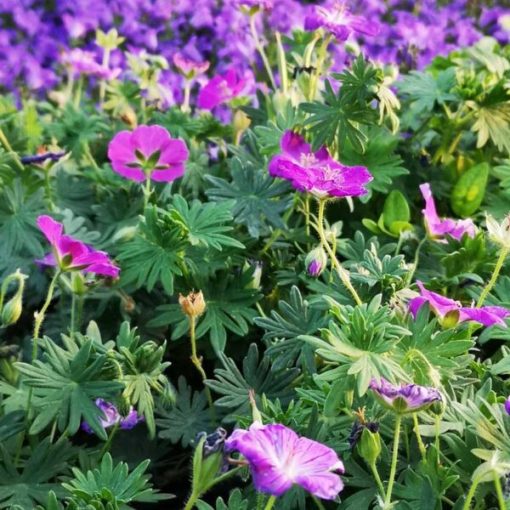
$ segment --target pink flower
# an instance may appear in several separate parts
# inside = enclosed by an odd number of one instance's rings
[[[343,473],[344,467],[334,450],[320,443],[304,437],[300,437],[292,430],[280,424],[263,425],[256,422],[247,430],[235,430],[225,443],[225,450],[230,451],[239,451],[249,463],[254,485],[258,491],[277,496],[284,494],[295,484],[299,485],[317,497],[330,500],[335,499],[343,488],[343,482],[336,472]]]
[[[235,70],[236,69],[231,68],[224,74],[213,77],[200,91],[198,97],[198,104],[199,108],[210,110],[221,104],[229,101],[242,93],[246,87],[247,81],[239,76]]]
[[[84,243],[69,236],[63,235],[63,225],[57,222],[47,215],[38,216],[37,223],[39,228],[52,246],[52,252],[37,262],[43,265],[52,266],[58,266],[61,271],[70,271],[79,270],[88,273],[93,273],[114,278],[118,277],[119,269],[113,263],[105,252],[95,250]]]
[[[346,5],[345,1],[339,1],[331,8],[316,5],[305,19],[305,30],[314,30],[323,27],[334,35],[339,41],[345,41],[351,33],[356,32],[373,37],[379,33],[379,25],[374,22],[370,22],[364,17],[352,15]]]
[[[425,200],[425,208],[423,212],[427,230],[431,237],[442,238],[447,235],[459,240],[466,234],[472,238],[476,236],[476,227],[471,219],[459,220],[448,218],[441,219],[438,215],[436,209],[430,186],[428,183],[420,185],[420,190]]]
[[[98,63],[95,59],[95,54],[91,52],[75,48],[63,55],[62,62],[71,67],[75,75],[85,74],[95,76],[98,78],[111,80],[116,78],[120,74],[121,70],[120,68],[110,69]]]
[[[367,193],[366,184],[374,178],[366,168],[361,166],[348,167],[332,159],[325,146],[316,152],[312,152],[310,145],[298,134],[288,130],[282,138],[281,143],[282,154],[277,155],[272,158],[268,167],[270,175],[288,180],[297,190],[310,192],[318,197],[333,196],[339,197],[363,195]]]
[[[457,311],[461,306],[460,302],[451,299],[426,289],[421,281],[416,281],[417,284],[420,290],[420,296],[412,299],[409,304],[410,311],[415,318],[420,308],[426,303],[428,303],[433,312],[437,315],[442,318],[448,313],[453,311]]]
[[[458,312],[458,322],[472,321],[478,322],[487,327],[497,325],[503,327],[507,327],[505,319],[510,316],[510,310],[500,306],[468,307],[463,307],[460,302],[454,300],[428,290],[423,285],[421,281],[416,281],[421,295],[411,300],[409,304],[410,313],[416,318],[418,312],[424,304],[428,303],[433,312],[442,319],[449,313],[454,312]]]
[[[108,151],[108,156],[111,161],[113,170],[128,179],[141,182],[148,178],[160,182],[170,182],[183,175],[185,168],[184,163],[188,159],[189,153],[185,144],[182,140],[172,138],[166,129],[160,126],[151,126],[141,125],[133,131],[122,131],[116,134],[109,144]]]
[[[487,327],[495,325],[498,325],[505,328],[507,327],[505,320],[510,314],[510,310],[499,306],[485,306],[480,308],[469,307],[464,307],[460,308],[459,321],[475,321]]]
[[[201,62],[197,62],[193,60],[187,58],[180,53],[176,53],[173,58],[173,62],[176,67],[183,75],[186,79],[191,79],[198,75],[205,73],[208,69],[210,64],[208,61]]]
[[[397,386],[393,385],[382,377],[379,381],[372,379],[369,386],[375,393],[383,405],[390,408],[399,413],[411,413],[419,411],[423,409],[435,401],[441,401],[442,397],[438,390],[434,388],[411,384]]]

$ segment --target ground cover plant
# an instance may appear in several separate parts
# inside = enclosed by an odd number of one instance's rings
[[[4,1],[0,7],[0,242],[0,509],[97,510],[177,508],[187,510],[399,509],[507,509],[510,505],[510,321],[510,10],[496,2],[368,1],[347,3],[252,0],[177,2],[135,0],[116,2]]]

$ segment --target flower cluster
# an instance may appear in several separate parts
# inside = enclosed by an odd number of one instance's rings
[[[350,167],[342,164],[333,159],[325,147],[313,153],[309,144],[298,134],[288,130],[282,138],[281,143],[282,153],[273,157],[268,165],[269,173],[273,176],[288,180],[297,190],[309,192],[318,197],[336,197],[359,196],[367,193],[366,185],[373,179],[366,167],[358,166]]]
[[[92,273],[113,278],[117,278],[120,270],[110,259],[106,253],[92,248],[82,242],[64,234],[63,231],[63,225],[47,215],[38,216],[37,223],[39,228],[47,239],[52,247],[52,252],[48,254],[42,259],[38,260],[38,263],[45,266],[56,266],[62,271],[82,271],[85,273]]]
[[[510,316],[510,310],[499,306],[465,307],[459,302],[426,289],[421,281],[416,281],[420,291],[420,296],[413,298],[409,304],[409,309],[414,318],[423,305],[428,304],[433,312],[443,320],[447,315],[453,316],[455,322],[472,321],[478,322],[487,327],[497,325],[503,327],[507,327],[505,319]]]

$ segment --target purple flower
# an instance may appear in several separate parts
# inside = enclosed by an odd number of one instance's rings
[[[95,404],[102,411],[103,415],[100,419],[100,423],[104,429],[108,428],[118,423],[121,429],[125,429],[126,430],[134,428],[140,421],[143,421],[143,416],[139,416],[134,408],[130,407],[129,413],[124,417],[120,415],[115,405],[102,399],[96,399]],[[93,432],[90,426],[87,422],[82,422],[82,429],[88,433],[92,433]]]
[[[368,192],[364,186],[374,178],[366,168],[361,166],[348,167],[332,159],[325,146],[316,152],[312,152],[310,145],[298,134],[288,130],[282,138],[281,143],[282,154],[277,155],[272,158],[268,166],[269,172],[272,176],[283,178],[290,181],[297,190],[310,192],[318,197],[333,196],[339,197],[364,195]]]
[[[426,303],[428,303],[433,312],[441,318],[443,318],[450,312],[459,310],[461,306],[459,302],[426,289],[421,281],[416,281],[417,284],[420,290],[420,296],[412,299],[409,304],[410,311],[415,319],[420,308]]]
[[[300,437],[292,430],[280,424],[263,425],[255,421],[248,430],[235,430],[225,443],[225,450],[230,451],[239,451],[249,463],[255,488],[259,491],[276,496],[280,496],[286,492],[295,484],[299,485],[312,494],[320,498],[332,500],[336,498],[343,488],[343,483],[341,479],[335,472],[344,473],[344,465],[334,450],[320,443],[304,437]]]
[[[221,104],[229,101],[242,93],[246,87],[247,81],[239,76],[235,69],[231,68],[226,73],[215,76],[204,86],[201,89],[198,96],[198,104],[199,108],[210,110]]]
[[[448,314],[454,312],[458,312],[458,317],[455,322],[473,321],[478,322],[487,327],[498,325],[502,327],[507,327],[505,319],[510,316],[510,310],[499,306],[486,306],[478,308],[474,307],[463,307],[460,302],[454,300],[428,290],[424,287],[421,281],[416,281],[421,295],[411,300],[409,304],[409,310],[415,319],[419,310],[424,304],[428,303],[433,312],[442,319]]]
[[[510,314],[510,310],[499,306],[485,306],[480,308],[469,307],[463,307],[459,309],[460,316],[459,317],[459,321],[473,321],[478,322],[487,327],[498,325],[505,328],[507,327],[505,320]]]
[[[93,273],[114,278],[117,278],[120,270],[113,263],[105,252],[95,250],[84,243],[69,236],[63,234],[63,225],[47,215],[38,216],[37,223],[39,228],[52,246],[52,253],[48,254],[37,262],[43,265],[50,266],[57,266],[63,271],[69,271],[80,270],[86,273]]]
[[[504,407],[506,412],[510,415],[510,396],[505,400]]]
[[[184,163],[188,159],[189,153],[185,144],[182,140],[172,138],[166,129],[160,126],[151,126],[141,125],[133,131],[121,131],[111,140],[108,149],[108,156],[111,161],[113,170],[128,179],[141,182],[148,178],[160,182],[170,182],[183,175],[185,168]]]
[[[99,64],[95,59],[94,53],[76,48],[66,53],[62,56],[62,62],[70,67],[76,75],[84,74],[91,75],[104,79],[115,79],[120,74],[121,70],[120,68],[110,69]]]
[[[448,218],[441,219],[438,215],[436,209],[430,186],[428,183],[420,185],[420,190],[425,200],[425,208],[423,212],[427,230],[431,237],[440,239],[447,235],[459,240],[466,234],[470,237],[476,236],[476,227],[471,219],[459,220]]]
[[[318,277],[323,271],[326,268],[328,260],[327,256],[324,250],[320,245],[309,252],[305,259],[305,263],[307,274],[312,277]]]
[[[258,9],[271,10],[274,5],[274,0],[234,0],[235,5],[249,9]]]
[[[176,67],[182,74],[186,79],[191,79],[198,75],[205,73],[208,69],[210,64],[208,61],[198,62],[191,59],[187,58],[181,53],[176,53],[173,58],[173,62]]]
[[[430,387],[426,387],[414,384],[409,384],[397,386],[393,385],[382,377],[379,381],[372,379],[368,387],[373,390],[382,404],[401,414],[417,412],[425,408],[433,402],[442,400],[441,395],[437,389]]]
[[[361,16],[356,16],[351,14],[344,1],[340,1],[335,3],[333,7],[329,8],[321,6],[315,6],[312,11],[305,19],[305,30],[315,30],[322,27],[329,31],[340,41],[345,41],[351,33],[356,32],[364,35],[373,36],[377,35],[379,31],[379,25],[374,22],[370,22],[365,18]]]

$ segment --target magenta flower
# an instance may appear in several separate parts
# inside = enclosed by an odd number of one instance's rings
[[[274,424],[264,425],[255,421],[248,430],[235,430],[225,443],[226,451],[238,451],[245,457],[249,464],[255,488],[259,491],[276,496],[281,496],[295,484],[299,485],[317,497],[330,500],[335,499],[343,488],[343,482],[337,473],[344,473],[344,467],[334,450],[320,443],[304,437],[300,437],[292,430],[280,424]]]
[[[103,66],[96,61],[94,53],[76,48],[66,53],[62,56],[62,62],[70,67],[75,75],[79,75],[81,74],[94,76],[101,79],[115,79],[120,74],[121,70],[120,68],[110,69],[107,67]]]
[[[510,415],[510,396],[505,400],[504,407],[506,412]]]
[[[198,104],[199,108],[210,110],[221,104],[231,100],[243,92],[247,85],[247,81],[239,76],[235,69],[231,68],[224,74],[213,77],[200,91],[198,97]]]
[[[208,69],[210,65],[209,61],[197,62],[185,57],[180,53],[176,53],[173,58],[173,63],[185,78],[189,80],[201,74],[205,73]]]
[[[120,270],[113,263],[105,252],[95,250],[84,243],[69,236],[63,234],[63,225],[47,215],[38,216],[37,223],[39,228],[52,246],[52,253],[47,254],[44,258],[37,261],[39,264],[47,266],[58,266],[61,271],[71,271],[78,270],[88,273],[94,273],[99,275],[117,278]]]
[[[139,416],[135,409],[131,406],[129,412],[125,417],[120,415],[115,405],[102,399],[96,399],[95,404],[102,411],[103,416],[100,420],[101,426],[105,429],[117,424],[118,423],[121,429],[125,429],[126,430],[134,428],[140,421],[143,421],[143,416]],[[93,432],[90,426],[87,422],[83,422],[81,428],[89,434]]]
[[[185,168],[184,164],[190,154],[185,144],[181,139],[173,139],[165,128],[157,125],[151,126],[141,125],[133,131],[121,131],[111,140],[108,149],[108,156],[111,161],[113,170],[128,179],[141,182],[149,178],[159,182],[170,182],[183,175]]]
[[[361,16],[356,16],[351,14],[344,1],[338,1],[333,7],[329,8],[321,6],[315,6],[310,13],[305,19],[305,30],[311,31],[323,27],[341,41],[345,41],[351,33],[356,32],[364,35],[373,36],[377,35],[379,31],[379,25],[374,22],[370,22],[365,18]]]
[[[427,230],[431,237],[440,239],[447,235],[459,240],[466,234],[472,238],[476,235],[476,227],[471,219],[459,220],[448,218],[441,219],[438,215],[436,209],[430,186],[428,183],[420,185],[420,190],[425,200],[425,208],[423,212]]]
[[[372,379],[368,387],[373,390],[375,394],[383,405],[401,414],[412,413],[417,412],[425,408],[435,401],[442,401],[441,395],[437,389],[430,387],[426,387],[414,384],[409,384],[397,386],[393,385],[382,377],[379,381]]]
[[[428,303],[433,312],[441,318],[443,318],[450,312],[459,310],[461,306],[460,302],[451,299],[426,289],[421,281],[416,281],[417,284],[420,290],[420,296],[412,299],[409,304],[410,311],[415,319],[420,308],[426,303]]]
[[[485,326],[488,327],[496,325],[506,328],[507,326],[505,319],[510,316],[510,310],[499,306],[485,306],[480,308],[468,307],[462,307],[459,311],[459,321],[474,321],[480,323]]]
[[[343,197],[348,196],[359,196],[367,193],[366,184],[374,178],[366,168],[361,166],[348,167],[332,159],[325,146],[316,152],[312,152],[310,145],[298,134],[288,130],[283,136],[281,142],[282,153],[273,157],[270,162],[268,167],[270,175],[288,180],[297,190],[310,192],[320,198],[327,196]]]
[[[421,295],[411,300],[409,304],[410,313],[416,318],[418,312],[424,304],[428,303],[433,312],[442,319],[449,313],[458,312],[458,322],[473,321],[478,322],[487,327],[498,325],[502,327],[507,327],[505,319],[510,316],[510,310],[499,306],[486,306],[478,308],[474,307],[463,307],[460,302],[454,300],[428,290],[424,287],[421,281],[416,281]]]

